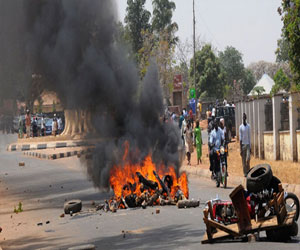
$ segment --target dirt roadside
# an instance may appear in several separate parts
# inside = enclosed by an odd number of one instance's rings
[[[273,174],[280,179],[283,183],[296,184],[300,184],[300,165],[299,163],[284,161],[276,161],[262,160],[255,158],[251,155],[250,166],[252,167],[259,164],[265,163],[269,164],[272,168]],[[229,144],[228,170],[230,176],[231,175],[243,177],[242,163],[239,146],[237,142],[233,141],[233,142]],[[197,165],[197,155],[196,150],[192,153],[191,160],[191,167],[205,169],[209,169],[208,145],[206,144],[202,146],[202,164]],[[185,159],[182,165],[187,165],[187,160]]]

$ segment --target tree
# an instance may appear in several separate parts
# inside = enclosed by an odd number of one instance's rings
[[[251,92],[253,96],[257,96],[258,97],[262,95],[265,91],[264,87],[260,86],[257,86],[253,88],[252,92]]]
[[[278,8],[278,13],[282,16],[283,24],[283,33],[286,40],[288,41],[289,45],[288,53],[290,61],[291,69],[294,74],[294,79],[298,86],[299,85],[300,77],[300,38],[299,34],[300,26],[300,0],[282,0],[282,8]]]
[[[241,88],[244,94],[244,95],[248,95],[255,85],[255,79],[253,74],[251,70],[247,69],[245,69],[243,73],[243,77],[241,81]]]
[[[196,62],[196,70],[193,63],[194,58],[191,59],[190,66],[191,64],[190,71],[190,76],[193,76],[195,69],[196,71],[196,89],[197,97],[202,95],[203,96],[220,98],[223,94],[223,83],[224,77],[221,71],[221,66],[218,57],[214,53],[210,44],[206,44],[201,50],[196,52],[195,58]]]
[[[152,0],[153,9],[152,28],[154,32],[155,32],[158,37],[161,33],[166,31],[168,35],[167,39],[170,44],[176,44],[179,38],[175,36],[175,32],[178,30],[178,26],[176,22],[172,22],[173,12],[176,8],[176,4],[172,1],[166,0]]]
[[[281,62],[288,62],[289,60],[288,52],[289,50],[289,43],[286,38],[282,35],[281,39],[278,39],[277,42],[277,46],[278,46],[275,52],[276,56],[276,62],[280,63]]]
[[[279,69],[276,73],[274,77],[274,79],[275,85],[272,87],[271,94],[275,94],[279,92],[280,90],[289,91],[290,87],[291,87],[290,80],[286,75],[282,69]]]
[[[145,9],[145,4],[146,0],[127,0],[127,7],[126,9],[127,13],[125,18],[126,28],[128,29],[129,33],[130,40],[132,44],[132,46],[133,52],[137,54],[139,50],[143,47],[143,37],[142,32],[148,30],[150,30],[150,25],[149,21],[151,16],[151,13]]]
[[[238,50],[231,46],[227,46],[224,51],[219,53],[219,57],[222,68],[224,71],[225,81],[227,85],[232,86],[233,86],[233,84],[234,80],[238,81],[243,78],[244,74],[244,66],[243,62],[242,55]]]

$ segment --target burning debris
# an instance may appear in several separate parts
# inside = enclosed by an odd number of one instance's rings
[[[128,148],[127,148],[123,157],[124,165],[117,165],[112,168],[110,172],[110,177],[109,179],[110,185],[114,192],[114,196],[102,206],[105,211],[117,212],[115,211],[120,208],[122,209],[138,207],[146,208],[147,206],[162,205],[160,206],[171,205],[176,205],[179,200],[187,200],[189,196],[187,175],[183,173],[179,176],[177,175],[174,167],[170,166],[167,167],[162,164],[158,166],[153,163],[151,156],[147,156],[141,164],[131,164],[128,158]]]

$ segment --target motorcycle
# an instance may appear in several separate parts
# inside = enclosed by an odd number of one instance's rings
[[[227,155],[228,149],[223,144],[218,151],[217,149],[216,151],[217,157],[217,161],[215,161],[215,164],[219,164],[219,168],[215,168],[215,174],[216,186],[219,187],[221,183],[225,189],[227,186],[227,176],[228,178],[227,169]]]

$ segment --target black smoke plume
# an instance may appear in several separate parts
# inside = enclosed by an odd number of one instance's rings
[[[1,89],[8,91],[28,91],[33,74],[42,75],[42,88],[56,92],[64,107],[70,109],[89,109],[92,113],[92,121],[100,137],[104,139],[96,145],[96,149],[91,162],[87,163],[87,170],[95,185],[99,187],[108,187],[108,180],[110,168],[115,164],[121,164],[125,141],[130,143],[130,159],[134,162],[141,162],[146,155],[152,154],[154,161],[159,164],[172,165],[178,168],[180,164],[178,149],[180,142],[179,134],[176,127],[170,123],[163,123],[161,117],[164,111],[162,92],[159,82],[156,66],[152,63],[142,83],[140,83],[136,65],[128,59],[128,52],[117,40],[118,34],[115,1],[109,0],[20,0],[16,1],[0,0],[0,71]]]

